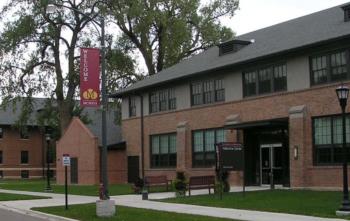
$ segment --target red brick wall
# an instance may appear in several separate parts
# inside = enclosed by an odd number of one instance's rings
[[[178,138],[178,145],[185,145],[185,156],[177,156],[181,158],[185,157],[186,160],[177,160],[185,163],[185,169],[188,175],[197,175],[213,173],[213,169],[197,168],[192,168],[192,149],[191,130],[221,127],[223,127],[227,117],[237,113],[241,122],[257,121],[281,118],[289,118],[289,108],[296,106],[305,105],[306,109],[305,116],[301,119],[290,119],[289,129],[290,139],[290,149],[291,185],[294,187],[339,187],[342,185],[341,178],[341,167],[329,167],[313,166],[312,153],[312,132],[311,117],[340,113],[340,109],[337,98],[335,93],[335,89],[338,84],[321,86],[306,90],[295,92],[285,92],[252,98],[247,98],[240,101],[221,104],[216,104],[171,112],[153,114],[144,118],[145,146],[145,169],[146,175],[161,174],[167,174],[169,178],[174,178],[176,168],[171,170],[150,169],[149,162],[149,135],[176,132],[179,122],[187,122],[186,127],[185,134]],[[127,155],[140,155],[140,118],[126,119],[122,122],[124,139],[127,141]],[[295,160],[292,154],[292,147],[299,144],[299,158]],[[233,183],[240,183],[241,174],[233,173],[230,178]],[[235,141],[235,135],[229,135],[229,141]],[[183,165],[178,165],[179,169],[184,167]],[[179,139],[185,139],[185,141],[179,141]]]
[[[46,148],[45,143],[43,147],[43,137],[40,132],[38,128],[34,127],[29,129],[29,135],[28,139],[21,139],[19,131],[9,126],[1,126],[3,129],[3,137],[0,141],[0,149],[3,153],[3,162],[0,166],[0,171],[3,171],[3,176],[6,178],[20,178],[22,170],[29,170],[29,178],[33,178],[42,177],[42,173],[43,151],[45,152]],[[21,151],[28,151],[29,160],[28,164],[21,164]],[[44,162],[46,159],[44,156]]]
[[[98,146],[98,138],[94,136],[88,128],[77,118],[73,118],[71,123],[62,137],[57,143],[57,183],[64,184],[64,168],[62,165],[62,154],[68,154],[72,157],[78,158],[78,184],[89,185],[100,183],[100,150]],[[108,151],[108,165],[109,183],[126,183],[126,158],[125,151]],[[68,168],[68,181],[70,184],[70,168]]]

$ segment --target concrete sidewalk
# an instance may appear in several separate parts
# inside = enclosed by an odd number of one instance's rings
[[[263,212],[244,210],[199,206],[182,204],[178,204],[150,201],[143,201],[140,195],[123,195],[119,196],[112,196],[111,199],[115,200],[117,205],[130,207],[172,212],[188,214],[199,215],[232,219],[250,221],[346,221],[342,219],[334,219],[314,217],[279,213]],[[9,209],[11,210],[28,214],[32,214],[36,216],[46,217],[47,220],[72,220],[44,214],[29,210],[34,207],[44,207],[64,205],[64,194],[43,193],[35,192],[20,191],[4,190],[0,189],[0,192],[8,193],[21,194],[40,196],[51,197],[52,199],[31,200],[17,201],[6,201],[0,202],[0,207]],[[97,199],[97,197],[69,195],[69,205],[76,204],[94,203]],[[149,193],[149,199],[162,199],[176,196],[174,193]],[[193,195],[207,194],[207,191],[199,190],[197,191],[193,191]],[[261,190],[263,188],[249,188],[248,186],[247,191]],[[241,191],[241,189],[233,189],[233,191]]]

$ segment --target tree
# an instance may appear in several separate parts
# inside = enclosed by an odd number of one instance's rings
[[[123,33],[120,44],[134,53],[137,50],[141,53],[150,75],[157,73],[163,69],[175,64],[181,60],[206,49],[222,41],[228,40],[233,37],[233,32],[228,28],[221,25],[219,18],[226,16],[232,17],[239,4],[239,0],[213,0],[209,3],[205,5],[200,5],[200,0],[119,0],[117,1],[110,1],[109,8],[117,25]]]
[[[93,30],[92,19],[97,19],[98,2],[89,0],[54,0],[49,2],[57,6],[57,11],[51,14],[47,12],[48,0],[13,0],[4,7],[0,13],[0,17],[2,21],[6,21],[3,29],[0,34],[0,69],[1,73],[0,80],[0,86],[1,94],[6,96],[5,100],[11,97],[22,96],[30,97],[33,95],[40,94],[55,98],[57,105],[57,112],[59,116],[59,127],[62,133],[68,125],[72,117],[79,84],[79,59],[78,48],[82,46],[97,46],[92,42],[98,42],[96,31]],[[107,55],[111,58],[117,57],[124,60],[127,65],[120,70],[116,70],[121,65],[109,60],[108,67],[111,71],[109,76],[116,81],[121,77],[133,74],[133,67],[134,61],[128,56],[118,51],[111,51],[112,46],[108,45]],[[108,42],[112,42],[112,37],[109,35]],[[83,15],[77,11],[83,12],[86,16]]]

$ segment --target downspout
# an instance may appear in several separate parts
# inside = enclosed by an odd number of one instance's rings
[[[144,96],[140,95],[139,96],[141,100],[141,106],[140,110],[141,112],[141,116],[140,120],[141,120],[140,124],[141,134],[141,167],[142,179],[146,178],[145,177],[144,160],[144,116],[143,97]]]

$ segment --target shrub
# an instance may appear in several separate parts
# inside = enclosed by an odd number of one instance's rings
[[[185,194],[187,187],[186,178],[184,172],[180,171],[179,170],[176,174],[176,179],[174,181],[174,187],[176,191],[176,195],[179,196],[185,196]]]
[[[133,189],[135,193],[141,193],[142,190],[144,186],[144,180],[141,178],[139,178],[134,182]]]

